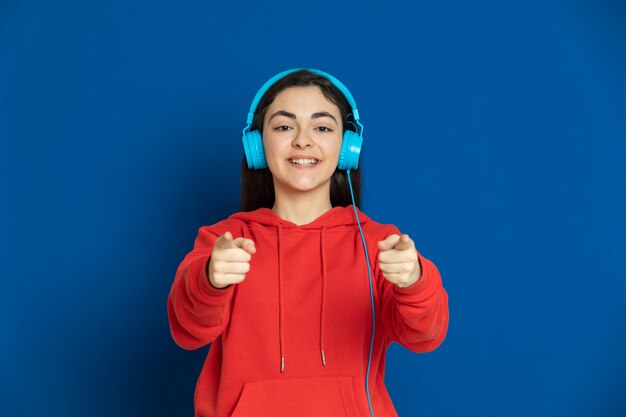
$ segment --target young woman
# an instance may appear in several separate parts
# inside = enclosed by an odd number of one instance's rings
[[[195,391],[195,416],[276,417],[367,416],[386,417],[398,416],[384,384],[385,356],[388,346],[394,341],[415,352],[430,352],[441,344],[448,327],[448,300],[437,267],[416,250],[413,240],[391,224],[380,224],[359,211],[360,181],[358,166],[362,130],[356,105],[347,88],[332,76],[319,70],[288,70],[270,79],[258,92],[252,104],[243,138],[245,151],[242,172],[241,211],[213,225],[200,227],[193,249],[178,267],[168,300],[168,312],[173,340],[186,350],[211,345]]]

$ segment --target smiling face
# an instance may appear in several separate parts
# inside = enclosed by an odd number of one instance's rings
[[[343,127],[339,108],[328,100],[317,85],[305,87],[289,87],[279,92],[266,111],[263,124],[263,143],[268,167],[273,176],[276,200],[307,194],[330,201],[330,178],[336,169],[341,148]]]

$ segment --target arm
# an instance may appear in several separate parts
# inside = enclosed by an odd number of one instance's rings
[[[221,289],[215,288],[209,281],[207,274],[207,268],[215,242],[228,229],[241,234],[241,226],[225,221],[212,226],[204,226],[200,228],[193,249],[183,260],[177,270],[168,298],[168,315],[172,337],[178,345],[186,349],[196,349],[212,342],[222,333],[229,320],[231,304],[234,291],[234,285]]]
[[[443,287],[440,274],[434,263],[423,257],[415,248],[421,269],[421,275],[415,284],[402,288],[386,279],[377,264],[376,269],[379,293],[382,301],[382,321],[385,332],[394,341],[415,352],[427,352],[432,351],[440,345],[445,337],[448,326],[448,295]],[[401,234],[397,228],[393,233]]]

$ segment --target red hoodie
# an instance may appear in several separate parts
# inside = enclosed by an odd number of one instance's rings
[[[177,270],[168,301],[168,313],[172,335],[177,344],[186,349],[195,349],[212,344],[196,386],[194,414],[198,417],[309,417],[333,416],[363,417],[370,416],[365,384],[372,328],[372,317],[368,274],[362,242],[352,206],[333,208],[310,223],[301,226],[282,219],[268,208],[237,213],[213,225],[200,227],[193,250],[184,259]],[[386,280],[379,269],[377,242],[399,231],[395,226],[377,223],[359,211],[359,217],[367,243],[373,281],[376,323],[369,383],[372,407],[376,417],[398,416],[384,384],[385,351],[393,340],[415,352],[431,352],[443,342],[448,327],[448,299],[436,266],[418,253],[423,275],[411,287],[401,288]],[[256,251],[250,262],[250,269],[242,283],[222,289],[215,289],[208,280],[206,270],[215,240],[229,230],[234,238],[245,237],[255,241]]]

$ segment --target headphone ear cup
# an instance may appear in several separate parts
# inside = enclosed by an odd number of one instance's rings
[[[257,130],[253,130],[245,133],[242,138],[245,154],[249,169],[260,169],[267,168],[267,162],[265,157],[261,133]]]
[[[343,136],[342,146],[339,157],[338,168],[342,170],[354,169],[358,168],[358,162],[363,139],[359,134],[353,131],[347,130]]]

